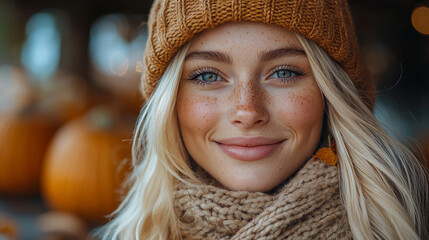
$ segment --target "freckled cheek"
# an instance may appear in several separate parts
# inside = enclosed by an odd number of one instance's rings
[[[177,105],[178,118],[181,130],[183,135],[205,134],[209,131],[216,126],[217,119],[219,119],[219,112],[217,108],[217,98],[203,97],[192,97],[190,98],[179,98]]]
[[[305,128],[310,127],[316,125],[321,125],[323,120],[323,115],[324,109],[323,100],[321,95],[318,90],[316,91],[312,91],[300,93],[291,93],[284,97],[280,106],[281,110],[279,111],[281,120],[288,126],[294,126],[297,128]]]

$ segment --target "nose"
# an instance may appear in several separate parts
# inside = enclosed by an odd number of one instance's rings
[[[269,115],[266,108],[267,100],[260,86],[256,83],[250,82],[243,83],[236,86],[230,97],[233,106],[230,115],[230,122],[235,126],[242,128],[249,128],[261,126],[265,124],[269,120]]]

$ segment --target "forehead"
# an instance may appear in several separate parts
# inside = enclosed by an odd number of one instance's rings
[[[254,22],[242,22],[238,23],[227,23],[212,29],[207,30],[197,35],[191,42],[189,51],[210,50],[221,50],[229,52],[235,52],[243,50],[247,52],[257,52],[272,49],[278,47],[297,47],[301,48],[301,45],[296,37],[295,33],[286,29],[274,25]]]

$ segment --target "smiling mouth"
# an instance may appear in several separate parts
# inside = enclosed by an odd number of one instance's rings
[[[280,140],[265,138],[232,138],[223,140],[216,143],[225,154],[232,158],[242,161],[255,161],[263,159],[269,156],[274,153],[277,149],[285,140]]]

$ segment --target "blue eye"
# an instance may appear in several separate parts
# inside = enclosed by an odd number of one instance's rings
[[[215,84],[218,82],[223,81],[223,79],[220,74],[218,70],[213,68],[203,68],[195,70],[188,75],[187,79],[198,85],[206,85]]]
[[[278,78],[289,78],[297,74],[293,72],[288,70],[282,69],[277,71],[269,77]]]
[[[219,75],[215,74],[216,73],[207,72],[205,73],[203,73],[199,75],[194,79],[196,79],[208,82],[212,82],[216,81],[220,79]]]
[[[279,66],[275,68],[270,72],[272,73],[269,77],[269,79],[272,79],[276,81],[280,81],[282,83],[288,83],[293,82],[299,79],[302,76],[306,73],[299,68],[294,66],[283,65],[285,66]]]

